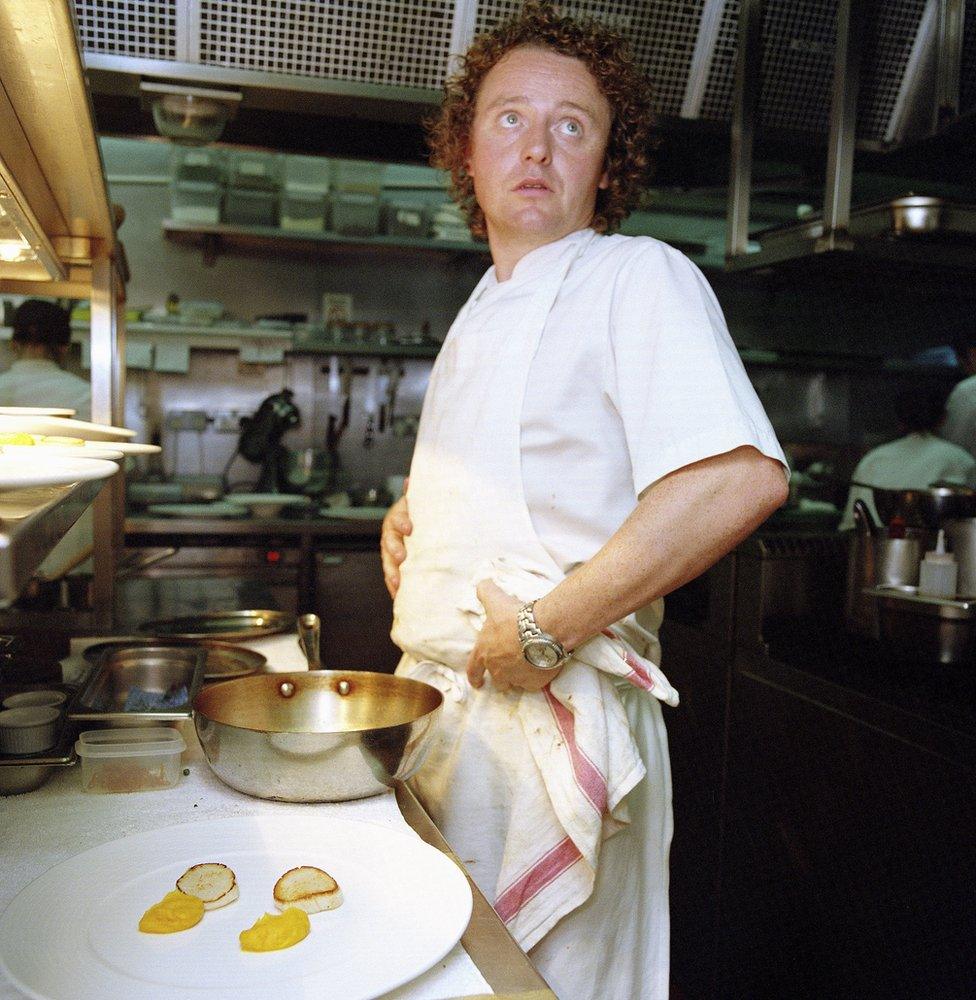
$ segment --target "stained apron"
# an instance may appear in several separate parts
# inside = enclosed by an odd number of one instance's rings
[[[414,780],[414,789],[487,898],[495,899],[507,829],[520,815],[526,784],[518,779],[535,765],[516,713],[520,692],[471,687],[463,671],[478,634],[463,609],[471,605],[474,568],[498,556],[557,582],[565,576],[539,540],[524,498],[520,449],[521,415],[531,364],[553,305],[566,276],[594,235],[587,229],[569,238],[539,266],[519,270],[506,282],[491,286],[484,280],[454,322],[432,372],[410,472],[409,509],[413,525],[394,608],[393,639],[405,653],[396,673],[432,683],[446,693],[443,717],[426,763]],[[669,932],[668,905],[668,856],[672,826],[670,769],[660,704],[645,692],[621,684],[619,691],[648,774],[626,797],[632,823],[602,843],[594,891],[588,901],[560,921],[529,953],[561,1000],[661,1000],[667,996]]]

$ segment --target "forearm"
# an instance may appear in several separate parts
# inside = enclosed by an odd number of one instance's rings
[[[752,448],[741,448],[678,470],[656,483],[643,494],[635,510],[599,552],[535,604],[535,616],[540,626],[571,650],[616,621],[696,577],[744,539],[786,500],[787,490],[781,465]]]

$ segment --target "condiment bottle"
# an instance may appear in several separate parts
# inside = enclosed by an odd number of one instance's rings
[[[937,539],[936,548],[927,552],[921,563],[918,592],[922,596],[945,598],[952,598],[956,595],[957,564],[952,554],[946,551],[944,529],[939,529]]]

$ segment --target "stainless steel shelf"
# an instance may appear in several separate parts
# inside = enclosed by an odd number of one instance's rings
[[[0,518],[0,608],[8,607],[17,598],[37,567],[91,503],[107,480],[103,479],[80,483],[70,486],[11,491],[5,494],[8,502],[17,496],[23,497],[26,505],[36,494],[37,502],[26,514],[12,518]]]
[[[227,251],[250,254],[263,253],[277,255],[292,254],[304,257],[310,255],[334,255],[341,251],[361,252],[366,251],[386,253],[407,252],[413,254],[420,252],[439,254],[488,255],[487,244],[383,235],[363,237],[347,236],[332,232],[299,233],[274,227],[249,227],[226,224],[187,223],[168,219],[162,222],[163,235],[173,242],[202,249],[205,263],[210,264],[220,252]]]

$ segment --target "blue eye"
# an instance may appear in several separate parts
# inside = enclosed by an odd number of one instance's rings
[[[502,125],[506,127],[511,127],[517,125],[519,120],[518,115],[513,112],[507,112],[502,116],[501,121]]]
[[[578,121],[570,119],[563,122],[562,125],[563,130],[568,134],[575,136],[581,134],[582,129]]]

